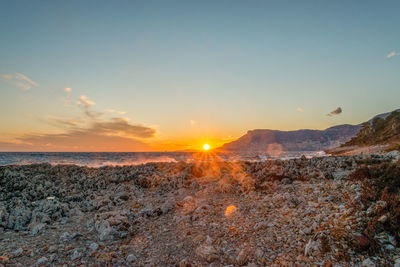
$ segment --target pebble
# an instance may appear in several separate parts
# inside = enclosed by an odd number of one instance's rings
[[[81,257],[82,257],[82,253],[77,249],[74,249],[73,254],[71,256],[71,260],[75,260]]]
[[[136,260],[137,262],[137,259],[135,255],[134,254],[130,254],[126,257],[126,261],[131,264],[135,262]]]
[[[386,222],[388,218],[387,215],[382,215],[378,220],[379,222],[384,223]]]
[[[23,252],[23,249],[21,248],[19,248],[13,252],[13,255],[16,257],[21,256]]]
[[[37,265],[47,264],[46,263],[48,262],[48,258],[44,257],[41,257],[41,258],[37,260]]]
[[[90,251],[94,252],[98,250],[99,246],[97,243],[93,242],[92,242],[89,247]]]
[[[375,263],[370,259],[368,258],[364,260],[361,265],[363,267],[376,267]]]
[[[218,259],[219,257],[219,256],[216,250],[213,246],[205,244],[203,244],[196,249],[196,254],[203,258],[210,263]]]

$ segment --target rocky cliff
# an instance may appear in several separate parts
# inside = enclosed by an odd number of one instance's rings
[[[271,153],[283,151],[318,151],[330,149],[339,146],[348,142],[358,134],[365,125],[371,125],[371,127],[375,127],[374,125],[381,125],[387,118],[391,118],[391,112],[388,113],[380,114],[365,123],[357,125],[351,125],[347,124],[331,127],[324,130],[308,130],[284,131],[265,129],[250,130],[245,135],[234,141],[223,145],[220,150],[228,151],[251,152],[269,152]],[[387,136],[387,128],[385,131],[385,136]],[[399,109],[393,112],[400,111]]]

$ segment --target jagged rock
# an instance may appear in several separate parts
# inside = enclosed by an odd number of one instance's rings
[[[48,258],[44,257],[42,257],[38,259],[36,263],[38,265],[43,265],[48,263]]]
[[[19,248],[13,252],[14,257],[18,257],[22,255],[23,253],[23,249],[21,248]]]
[[[366,213],[368,216],[372,216],[375,215],[378,209],[378,208],[382,209],[386,208],[387,204],[386,201],[378,201],[374,203],[367,209]]]
[[[368,258],[364,260],[361,265],[363,267],[376,267],[376,264],[370,259]]]
[[[174,209],[176,204],[175,199],[171,198],[167,199],[161,207],[161,210],[163,214],[165,214]]]
[[[74,249],[72,254],[71,256],[71,260],[75,260],[81,257],[82,257],[82,253],[78,250],[80,249]]]
[[[46,225],[47,224],[34,222],[29,225],[29,228],[32,235],[36,235],[41,232],[46,228]]]
[[[361,234],[356,233],[356,234],[353,235],[354,238],[356,242],[356,246],[363,248],[367,248],[370,244],[370,240],[365,236]]]
[[[115,211],[96,214],[95,228],[98,233],[98,236],[101,241],[114,239],[115,238],[123,238],[133,231],[132,220],[134,216],[130,212],[122,210],[123,211]]]
[[[93,242],[89,245],[89,247],[90,251],[94,252],[98,250],[99,249],[99,245],[97,243]]]
[[[400,267],[400,258],[397,258],[394,262],[394,267]]]
[[[135,263],[137,261],[137,257],[133,254],[129,254],[126,259],[127,262],[131,264]]]
[[[388,218],[387,215],[382,215],[382,216],[378,218],[378,221],[382,223],[385,223],[386,222]]]
[[[200,256],[200,257],[204,259],[208,262],[212,262],[218,259],[219,258],[218,254],[216,250],[212,245],[204,244],[202,245],[200,245],[196,250],[196,254]]]
[[[52,253],[56,252],[58,248],[56,247],[58,246],[52,245],[51,245],[48,250],[50,254],[51,253]]]
[[[70,238],[70,234],[68,232],[64,232],[60,237],[60,241],[63,241],[64,242],[69,240]]]
[[[248,255],[246,250],[244,249],[242,249],[238,254],[235,260],[236,264],[241,265],[239,266],[246,264],[246,263],[248,259]]]

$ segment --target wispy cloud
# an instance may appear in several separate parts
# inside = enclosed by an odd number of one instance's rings
[[[71,92],[72,89],[68,87],[67,87],[63,89],[63,91],[68,93]]]
[[[18,87],[23,90],[28,90],[32,88],[33,87],[38,87],[38,84],[26,76],[20,73],[15,73],[11,74],[5,74],[1,75],[1,79],[14,86]]]
[[[96,104],[95,103],[95,102],[88,99],[89,98],[84,95],[81,95],[77,103],[78,105],[83,107],[84,109],[85,114],[92,119],[95,119],[103,113],[101,113],[92,111],[90,108],[91,107]]]
[[[398,52],[393,51],[389,53],[386,57],[388,59],[389,59],[396,56],[400,56],[400,53]]]
[[[299,112],[302,112],[300,113],[304,112],[304,109],[300,107],[299,106],[296,110]]]
[[[77,103],[78,105],[82,105],[86,107],[89,107],[95,105],[95,102],[92,101],[88,99],[85,95],[81,95],[79,98],[79,101]]]
[[[336,108],[336,109],[332,111],[328,114],[326,115],[329,116],[338,115],[342,113],[342,109],[343,108],[340,107]]]
[[[44,122],[50,125],[57,126],[65,126],[69,127],[73,126],[74,127],[80,125],[84,122],[79,119],[75,119],[65,118],[48,115],[45,119],[40,119],[40,121]]]
[[[191,126],[192,126],[196,125],[196,121],[194,120],[190,120],[190,122]]]
[[[125,115],[127,112],[123,111],[118,111],[114,109],[107,109],[106,112],[109,113],[116,113],[121,115]]]

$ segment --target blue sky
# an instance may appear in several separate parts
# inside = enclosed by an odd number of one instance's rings
[[[21,149],[42,150],[72,150],[70,142],[60,146],[55,135],[71,138],[71,133],[89,132],[100,124],[108,127],[104,136],[118,138],[117,144],[101,149],[116,150],[126,140],[133,142],[129,149],[134,150],[189,148],[206,141],[216,145],[240,136],[250,129],[261,128],[288,130],[303,128],[322,129],[341,123],[360,123],[378,113],[387,112],[399,108],[400,90],[400,1],[112,1],[3,1],[0,10],[0,130],[0,150]],[[126,120],[126,125],[154,129],[154,135],[145,137],[133,133],[116,124]],[[344,112],[333,116],[325,115],[340,106]],[[84,95],[93,105],[77,104]],[[73,139],[79,148],[84,140]],[[87,109],[97,116],[88,117]],[[53,142],[45,143],[50,136]],[[66,93],[64,88],[72,88]],[[82,150],[92,149],[85,146]]]

